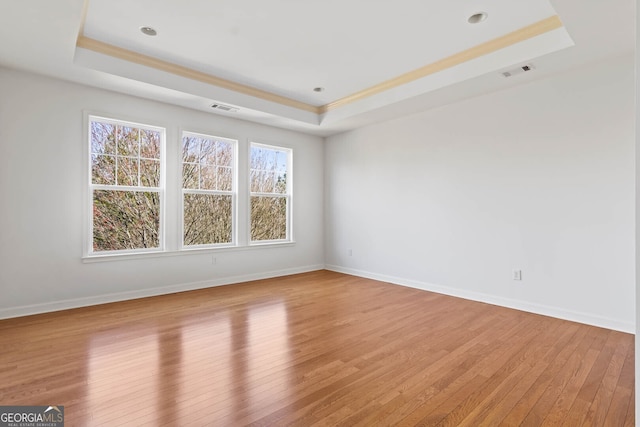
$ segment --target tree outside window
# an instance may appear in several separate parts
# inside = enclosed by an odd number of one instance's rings
[[[162,177],[162,150],[164,142],[164,130],[159,128],[95,117],[90,117],[89,123],[90,139],[90,156],[91,177],[90,188],[92,204],[91,209],[91,251],[95,252],[158,249],[162,247],[162,208],[164,189]]]
[[[250,237],[252,242],[258,242],[290,240],[291,181],[291,150],[284,148],[252,143],[250,150],[250,193],[251,224]]]
[[[183,246],[191,246],[232,244],[234,240],[234,156],[236,141],[215,137],[184,132],[182,140],[183,235]]]

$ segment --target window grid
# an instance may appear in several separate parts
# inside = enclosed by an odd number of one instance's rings
[[[182,247],[230,246],[235,244],[236,202],[234,169],[235,153],[237,141],[208,135],[183,132],[182,141],[182,240]]]
[[[165,128],[88,115],[88,176],[88,244],[85,255],[105,255],[164,251],[165,217]],[[177,170],[180,179],[181,197],[173,202],[180,212],[176,222],[168,229],[177,235],[171,249],[195,249],[211,247],[237,246],[237,160],[238,140],[186,132],[182,132],[182,138],[197,138],[200,145],[192,147],[190,155],[183,149],[182,158],[173,165],[183,168]],[[242,206],[248,209],[248,222],[242,225],[242,245],[265,244],[291,241],[292,203],[291,161],[292,149],[247,141],[249,152],[248,164],[243,162],[249,186],[243,190]],[[197,207],[190,217],[213,224],[218,222],[224,231],[223,238],[185,241],[185,210],[188,205]],[[122,243],[116,247],[103,247],[96,244],[99,227],[105,228],[105,223],[109,223],[114,232],[122,234],[131,232],[141,234],[142,243]],[[262,219],[274,216],[276,225],[262,224],[266,234],[256,235],[253,230],[258,209],[265,215]],[[116,213],[103,208],[108,199],[115,199],[125,207]],[[253,161],[254,150],[266,156],[260,164]],[[147,222],[146,230],[137,230],[138,220]],[[109,234],[101,237],[104,243],[118,239]],[[191,168],[191,180],[186,180],[183,172],[185,168]],[[209,211],[197,210],[209,206]]]
[[[163,250],[164,246],[164,184],[163,165],[164,129],[157,127],[93,116],[88,116],[90,151],[89,172],[90,212],[88,253],[120,253]],[[129,161],[129,169],[124,165]]]
[[[250,168],[249,173],[250,177],[250,243],[257,244],[291,240],[291,150],[286,148],[255,143],[250,143]]]

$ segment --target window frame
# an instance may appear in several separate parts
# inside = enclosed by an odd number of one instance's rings
[[[248,247],[269,245],[288,244],[294,242],[293,227],[293,183],[294,179],[293,168],[293,148],[280,145],[249,140],[247,160],[247,237]],[[271,193],[253,192],[251,189],[251,175],[252,169],[251,165],[252,151],[252,147],[259,147],[271,150],[285,152],[287,160],[287,166],[286,173],[287,177],[285,193]],[[251,231],[252,225],[251,208],[251,200],[253,196],[258,197],[280,197],[286,199],[286,235],[284,239],[259,240],[252,240]]]
[[[211,249],[238,247],[238,229],[237,225],[238,221],[237,209],[238,177],[238,150],[239,140],[227,137],[215,136],[210,134],[185,130],[181,130],[179,134],[178,153],[179,151],[177,173],[179,182],[178,189],[179,187],[178,218],[178,251],[194,251]],[[231,144],[232,159],[231,163],[232,173],[232,186],[231,191],[193,189],[185,189],[183,181],[183,140],[185,136],[189,136],[217,141],[220,140]],[[184,240],[184,204],[185,194],[200,194],[223,195],[231,196],[231,242],[195,245],[185,245]]]
[[[87,188],[84,192],[86,198],[84,204],[87,210],[84,230],[86,231],[84,254],[85,258],[111,257],[121,255],[138,255],[165,252],[166,248],[166,149],[166,127],[153,125],[131,120],[119,119],[100,114],[85,113],[85,160],[86,182]],[[129,186],[124,186],[116,184],[93,184],[92,151],[92,122],[99,122],[117,126],[123,126],[159,132],[160,136],[160,168],[159,187]],[[94,251],[94,217],[93,213],[94,205],[94,194],[95,190],[102,191],[153,192],[158,193],[159,203],[158,247],[100,251]],[[138,153],[138,161],[143,160]]]

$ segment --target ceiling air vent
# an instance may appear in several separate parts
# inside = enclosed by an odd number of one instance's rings
[[[238,108],[223,104],[215,103],[211,105],[211,109],[212,108],[223,111],[230,112],[236,112],[240,110]]]
[[[507,78],[510,77],[523,73],[531,71],[535,69],[534,65],[530,63],[511,70],[506,71],[501,73],[503,77]]]

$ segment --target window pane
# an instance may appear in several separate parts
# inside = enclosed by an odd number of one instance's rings
[[[287,179],[288,157],[286,152],[280,151],[276,151],[275,179],[274,192],[282,194],[285,194],[287,190],[286,179]]]
[[[199,139],[200,143],[200,153],[199,158],[201,163],[208,163],[210,164],[215,162],[216,143],[213,140],[201,138]]]
[[[233,154],[232,144],[227,142],[219,141],[217,145],[217,153],[216,164],[219,166],[232,166],[232,161]]]
[[[287,169],[287,153],[282,151],[279,151],[275,152],[275,170],[280,174],[286,173]]]
[[[138,160],[135,158],[122,157],[118,156],[117,159],[117,184],[121,186],[138,186]]]
[[[232,191],[232,169],[229,167],[217,167],[218,183],[218,190],[223,191]]]
[[[184,194],[184,246],[226,243],[232,243],[232,197],[225,195],[195,194]]]
[[[199,162],[199,139],[192,137],[183,137],[183,151],[182,149],[183,162]]]
[[[140,161],[140,185],[146,187],[160,187],[160,160],[148,160],[144,159]]]
[[[137,157],[139,154],[139,129],[125,126],[118,126],[117,145],[117,149],[118,155]]]
[[[216,180],[216,166],[200,166],[200,189],[215,190],[217,189]]]
[[[287,238],[286,228],[287,224],[287,199],[284,197],[254,197],[251,197],[251,241],[272,240],[282,240]]]
[[[160,202],[158,192],[141,192],[106,190],[94,190],[93,195],[93,251],[100,251],[122,250],[131,249],[154,248],[159,247]]]
[[[275,186],[274,191],[275,193],[284,194],[287,192],[287,186],[286,179],[287,181],[287,176],[286,172],[285,172],[281,174],[277,174],[275,178]]]
[[[275,188],[276,178],[275,172],[271,171],[264,173],[264,179],[262,192],[271,193],[275,192]]]
[[[90,123],[91,133],[91,152],[98,154],[115,154],[115,138],[116,126],[111,124],[93,121]]]
[[[92,184],[115,185],[115,156],[94,154],[91,156],[92,168]]]
[[[184,163],[182,168],[183,178],[183,188],[188,189],[199,189],[199,164],[195,163]]]
[[[263,149],[264,160],[263,161],[265,166],[264,169],[271,171],[276,169],[276,152],[275,150]]]
[[[148,130],[141,130],[141,135],[142,139],[141,143],[140,152],[141,157],[156,159],[160,159],[160,132],[156,131]]]
[[[256,171],[252,171],[251,175],[252,181],[251,190],[252,192],[271,193],[273,192],[274,184],[274,172]]]
[[[279,153],[286,154],[277,150],[254,146],[251,149],[251,168],[253,169],[273,171],[276,170],[277,164],[277,158]],[[286,162],[285,167],[286,169]]]
[[[250,188],[251,186],[250,192],[263,192],[265,177],[265,172],[260,171],[256,170],[252,170],[250,174],[250,181],[251,179]]]
[[[286,194],[287,192],[288,151],[286,150],[271,149],[254,145],[251,149],[251,192]]]
[[[250,166],[251,169],[260,169],[264,170],[266,166],[265,162],[264,149],[260,147],[251,147]]]
[[[233,144],[230,142],[220,141],[213,137],[209,138],[205,137],[183,136],[182,142],[183,172],[183,189],[198,189],[224,191],[232,191],[233,187]]]

